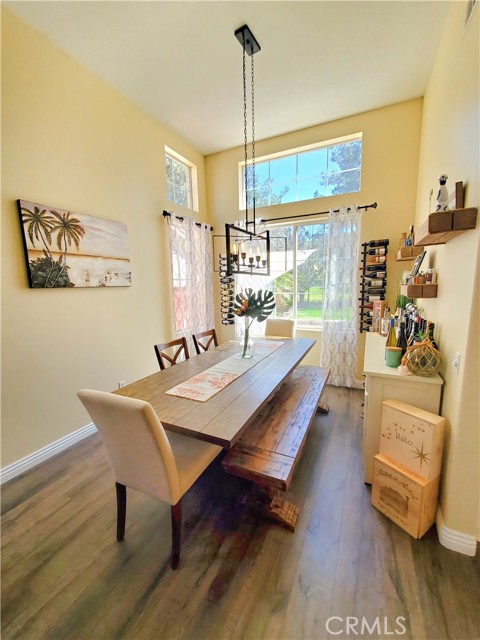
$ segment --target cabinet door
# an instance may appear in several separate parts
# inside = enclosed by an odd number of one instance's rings
[[[395,379],[371,375],[367,375],[365,383],[365,411],[363,449],[364,475],[364,482],[371,484],[373,477],[373,458],[379,451],[380,429],[382,410],[382,401],[388,399],[395,399],[439,415],[441,394],[441,385],[418,381],[413,381],[407,377]]]

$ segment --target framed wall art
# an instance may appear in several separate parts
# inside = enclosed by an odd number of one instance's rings
[[[17,203],[22,233],[29,286],[33,288],[108,287],[131,285],[131,272],[129,255],[127,226],[120,222],[77,213],[58,208],[18,199]]]

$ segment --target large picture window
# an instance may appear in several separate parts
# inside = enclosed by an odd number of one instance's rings
[[[321,328],[322,324],[322,311],[325,281],[326,247],[326,238],[327,226],[326,222],[302,225],[290,225],[271,229],[271,280],[268,287],[274,292],[276,304],[276,317],[295,318],[298,326]]]
[[[248,187],[246,195],[249,208],[253,206],[253,196],[255,195],[256,207],[260,207],[306,200],[361,191],[362,133],[344,138],[287,151],[280,154],[258,158],[255,165],[255,180],[253,180],[253,166],[247,163],[247,177]],[[240,209],[245,208],[245,164],[240,162]]]

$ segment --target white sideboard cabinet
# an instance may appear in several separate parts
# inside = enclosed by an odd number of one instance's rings
[[[371,484],[373,479],[373,469],[374,457],[379,451],[380,427],[383,400],[392,399],[398,400],[438,415],[441,408],[441,396],[443,381],[438,374],[429,377],[413,376],[400,376],[395,368],[387,367],[385,363],[385,344],[386,338],[377,333],[366,333],[364,365],[365,385],[364,427],[363,450],[364,482]]]

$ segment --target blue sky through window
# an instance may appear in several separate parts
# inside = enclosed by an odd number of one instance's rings
[[[360,133],[350,140],[328,145],[324,144],[318,148],[295,152],[286,152],[283,156],[263,160],[257,158],[254,182],[250,166],[249,170],[248,193],[250,203],[255,190],[256,205],[260,207],[286,203],[360,191],[362,151],[362,137]],[[243,177],[242,194],[245,186]]]

